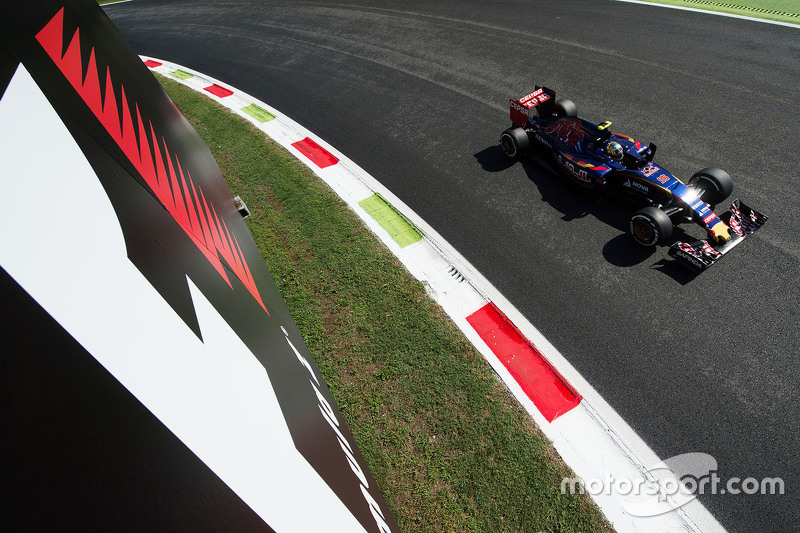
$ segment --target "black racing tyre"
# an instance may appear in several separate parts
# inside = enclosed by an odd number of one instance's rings
[[[564,98],[556,101],[554,105],[553,110],[554,115],[564,117],[577,117],[577,109],[576,105],[572,100]]]
[[[530,148],[530,139],[524,129],[520,127],[513,127],[506,130],[501,134],[500,143],[504,153],[509,157],[515,159]]]
[[[714,206],[726,200],[732,193],[734,186],[733,181],[729,174],[723,170],[715,167],[707,167],[695,173],[688,182],[689,186],[702,191],[701,198],[709,205]]]
[[[651,247],[665,243],[672,235],[674,227],[672,222],[665,212],[656,207],[649,206],[637,211],[631,218],[629,224],[629,232],[635,241],[642,246]]]

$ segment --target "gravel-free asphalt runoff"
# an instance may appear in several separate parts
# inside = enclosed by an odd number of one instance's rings
[[[798,235],[800,108],[800,29],[607,0],[383,2],[160,1],[138,0],[105,8],[136,52],[174,61],[218,78],[270,104],[325,139],[389,188],[464,255],[531,321],[617,410],[662,459],[689,452],[705,452],[717,459],[720,479],[782,477],[785,495],[703,495],[700,500],[730,531],[790,531],[800,524],[800,427],[798,355],[800,351],[800,239]],[[652,252],[637,249],[624,230],[634,206],[616,198],[597,204],[559,179],[546,164],[537,161],[509,164],[496,143],[508,121],[508,98],[526,95],[537,83],[575,101],[580,115],[593,121],[612,120],[613,130],[659,146],[656,160],[682,179],[708,165],[722,166],[735,178],[735,196],[771,217],[766,226],[704,274],[696,277],[667,258],[665,247]]]

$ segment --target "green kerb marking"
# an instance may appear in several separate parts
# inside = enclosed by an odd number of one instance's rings
[[[422,240],[423,234],[415,227],[381,196],[377,193],[359,202],[359,205],[388,232],[394,241],[402,248]]]
[[[276,118],[273,114],[255,104],[251,104],[247,106],[240,109],[260,122],[263,123],[270,121]]]
[[[173,76],[177,78],[185,80],[194,77],[194,75],[188,72],[179,69],[169,73]]]

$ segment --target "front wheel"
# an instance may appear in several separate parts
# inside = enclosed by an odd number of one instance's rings
[[[631,218],[629,224],[629,231],[634,240],[639,244],[643,246],[650,247],[665,243],[672,235],[674,227],[669,217],[661,210],[656,207],[649,206],[637,211]]]
[[[729,174],[723,170],[715,167],[707,167],[695,173],[688,182],[688,185],[698,191],[702,200],[713,207],[721,202],[725,201],[731,194],[733,190],[733,181]]]
[[[513,127],[506,130],[501,134],[500,141],[501,146],[505,155],[512,159],[516,159],[530,148],[530,141],[528,135],[522,127]]]

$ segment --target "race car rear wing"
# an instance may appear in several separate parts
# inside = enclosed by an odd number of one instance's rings
[[[744,204],[737,199],[731,205],[731,209],[719,217],[731,228],[732,238],[727,243],[720,245],[712,244],[707,240],[696,241],[691,243],[680,242],[673,244],[669,250],[668,254],[676,259],[682,264],[697,272],[701,272],[712,266],[731,250],[742,243],[744,239],[762,227],[769,218]]]
[[[536,86],[535,90],[531,93],[517,100],[513,99],[509,100],[510,118],[513,125],[519,127],[524,127],[527,123],[532,112],[539,116],[548,116],[552,114],[553,108],[555,101],[555,91],[544,87]]]

